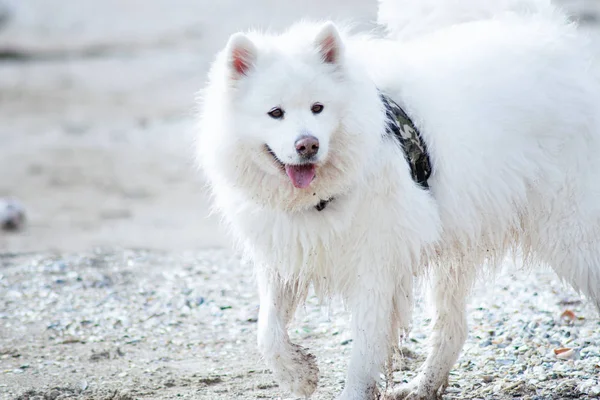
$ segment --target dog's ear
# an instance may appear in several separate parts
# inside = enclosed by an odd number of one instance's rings
[[[318,50],[322,58],[325,63],[336,64],[340,62],[343,50],[343,45],[342,40],[336,27],[332,22],[326,22],[317,35],[315,41]]]
[[[235,33],[230,38],[227,45],[228,65],[231,71],[231,77],[235,80],[239,79],[247,74],[251,70],[256,59],[257,49],[253,42],[245,35],[241,33]]]

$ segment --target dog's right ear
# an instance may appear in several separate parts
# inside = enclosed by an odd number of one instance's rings
[[[256,59],[257,49],[253,42],[245,35],[241,33],[235,33],[230,38],[227,45],[227,55],[228,57],[227,62],[231,72],[232,79],[237,80],[246,75],[252,68]]]

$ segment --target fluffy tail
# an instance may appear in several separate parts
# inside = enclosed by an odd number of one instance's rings
[[[550,0],[379,0],[378,22],[388,29],[390,36],[397,38],[408,38],[424,34],[459,23],[491,18],[503,13],[532,13],[553,14],[555,9]]]

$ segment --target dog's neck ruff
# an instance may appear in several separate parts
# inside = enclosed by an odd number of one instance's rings
[[[380,98],[385,108],[386,116],[386,134],[392,136],[397,140],[403,151],[406,160],[410,167],[412,179],[424,189],[429,189],[428,180],[432,172],[430,159],[428,154],[426,145],[421,136],[419,131],[410,118],[402,108],[388,96],[380,92]],[[323,211],[333,198],[321,201],[314,207],[318,211]]]

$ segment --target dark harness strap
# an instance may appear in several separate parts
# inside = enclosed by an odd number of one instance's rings
[[[402,149],[406,160],[410,167],[412,179],[424,189],[429,189],[428,180],[432,172],[431,162],[428,154],[426,145],[421,136],[419,131],[410,118],[402,108],[388,96],[380,92],[380,98],[385,108],[386,116],[386,134],[395,138],[398,142]],[[316,211],[321,211],[325,209],[328,204],[333,198],[322,200],[315,206]]]
[[[386,128],[386,133],[395,137],[402,148],[406,159],[411,169],[411,174],[414,181],[425,189],[429,188],[428,180],[432,171],[431,164],[426,145],[421,136],[420,133],[410,118],[402,108],[387,95],[380,93],[380,96],[385,107],[387,119]]]

